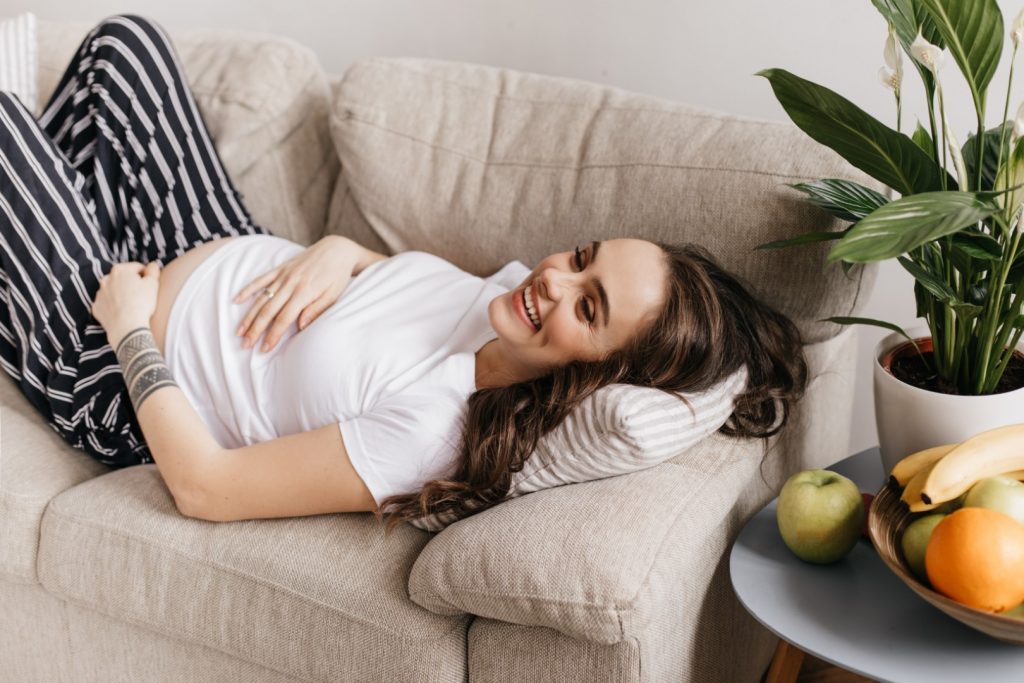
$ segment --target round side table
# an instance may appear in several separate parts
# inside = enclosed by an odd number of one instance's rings
[[[953,619],[917,596],[890,571],[876,553],[871,543],[862,537],[848,556],[833,565],[814,565],[798,559],[785,545],[776,526],[776,498],[751,518],[736,539],[730,553],[730,577],[739,601],[759,622],[782,639],[770,672],[778,680],[795,680],[803,654],[789,645],[843,668],[877,680],[903,683],[983,680],[987,683],[1024,681],[1024,647],[1001,642]],[[852,479],[862,491],[877,493],[885,479],[877,446],[853,455],[828,468]],[[796,654],[787,665],[786,654]]]

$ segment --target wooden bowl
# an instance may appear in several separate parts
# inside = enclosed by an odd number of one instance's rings
[[[1024,620],[975,609],[948,598],[922,583],[913,575],[903,556],[900,541],[904,528],[923,513],[912,513],[900,499],[900,493],[886,483],[873,499],[869,517],[869,534],[876,551],[888,567],[920,597],[952,617],[973,628],[1005,642],[1024,645]]]

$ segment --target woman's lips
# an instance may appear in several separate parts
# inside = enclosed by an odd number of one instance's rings
[[[532,332],[537,332],[536,328],[530,319],[526,310],[523,300],[523,292],[525,288],[514,291],[513,304],[520,318],[528,325]]]

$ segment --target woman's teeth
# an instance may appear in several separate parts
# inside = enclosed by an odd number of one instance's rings
[[[532,294],[532,284],[524,288],[523,297],[525,306],[531,321],[537,330],[541,329],[541,324],[538,312],[534,309]]]

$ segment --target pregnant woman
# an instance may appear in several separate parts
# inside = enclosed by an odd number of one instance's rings
[[[746,365],[749,381],[722,433],[740,437],[770,437],[785,424],[791,403],[801,397],[807,377],[799,332],[790,320],[756,299],[701,248],[629,239],[598,241],[547,257],[513,286],[478,278],[431,254],[411,250],[387,258],[340,236],[328,236],[307,248],[269,233],[253,222],[217,155],[170,42],[159,25],[135,15],[117,15],[101,22],[86,35],[38,121],[10,93],[0,93],[0,364],[53,429],[71,445],[113,468],[155,462],[182,515],[217,521],[371,510],[388,528],[435,512],[465,516],[499,503],[541,437],[556,427],[581,400],[607,384],[626,383],[685,393],[705,390]]]

